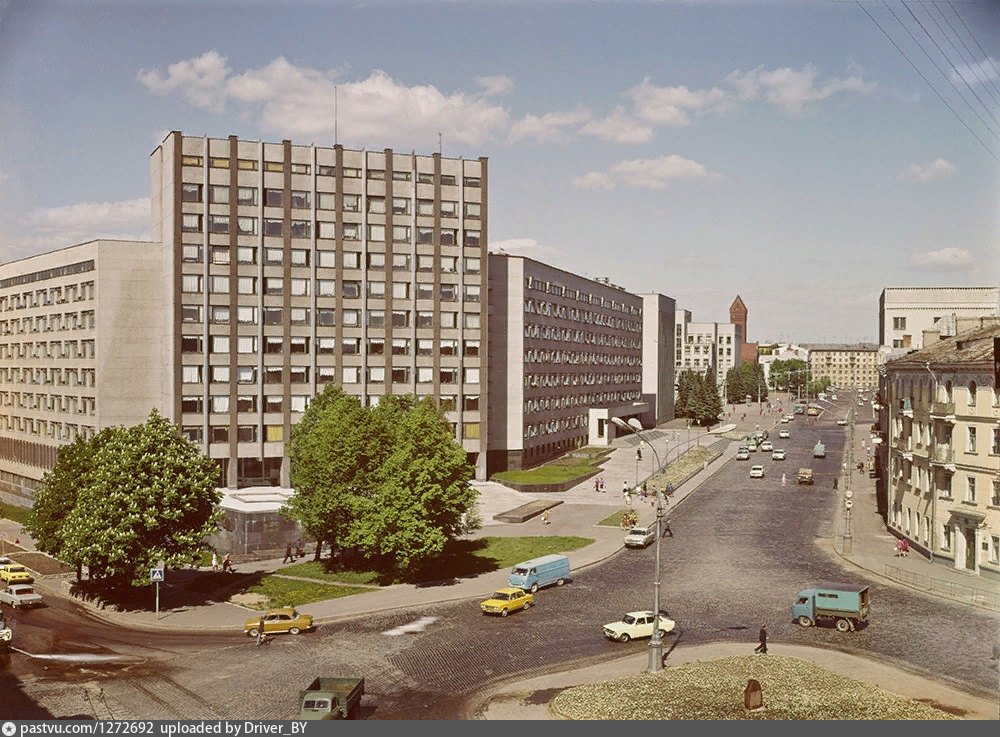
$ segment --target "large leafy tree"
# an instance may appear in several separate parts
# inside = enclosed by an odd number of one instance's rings
[[[759,363],[743,362],[728,371],[726,381],[727,395],[730,401],[736,403],[743,402],[748,394],[752,401],[757,401],[758,395],[761,401],[768,398],[768,390],[764,376],[763,368]]]
[[[770,378],[773,388],[789,392],[793,394],[798,393],[800,387],[804,389],[806,384],[808,364],[803,360],[797,359],[779,360],[772,362],[770,373]]]
[[[219,466],[179,433],[178,428],[153,410],[143,425],[110,428],[58,458],[46,496],[67,488],[74,499],[72,505],[57,503],[49,497],[32,514],[32,525],[64,559],[89,568],[91,574],[107,578],[112,585],[123,588],[148,584],[148,570],[162,562],[172,567],[186,564],[202,550],[204,538],[214,532],[222,515],[217,506],[222,496],[216,487]],[[75,483],[71,480],[73,472],[81,472]]]

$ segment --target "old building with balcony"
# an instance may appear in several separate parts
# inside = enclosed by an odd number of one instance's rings
[[[885,364],[876,403],[879,413],[875,431],[879,439],[876,466],[879,478],[877,488],[889,528],[930,559],[973,574],[1000,577],[1000,400],[994,368],[995,341],[1000,339],[1000,320],[941,340]]]

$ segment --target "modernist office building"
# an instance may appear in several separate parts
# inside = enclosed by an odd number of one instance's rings
[[[926,330],[937,330],[940,335],[951,336],[957,332],[956,320],[1000,315],[1000,286],[984,287],[890,287],[883,289],[879,301],[879,339],[880,345],[898,349],[918,349],[923,347],[922,333]]]
[[[727,375],[729,370],[740,364],[744,338],[741,325],[736,323],[692,322],[692,313],[688,310],[676,310],[675,315],[675,369],[677,377],[687,370],[704,376],[707,370],[713,370],[721,396],[725,397]]]
[[[669,327],[651,325],[666,314],[673,323],[673,300],[659,295],[638,296],[607,282],[576,275],[526,257],[489,254],[489,301],[490,305],[489,372],[491,411],[489,423],[489,471],[530,467],[578,446],[606,442],[615,434],[608,424],[610,417],[637,417],[648,427],[657,422],[656,411],[672,412],[672,403],[663,402],[664,380],[672,395],[671,373],[643,381],[647,365],[644,353],[644,302],[650,306],[649,369],[662,368],[663,341],[652,340],[658,334],[670,335]]]
[[[479,477],[485,474],[487,300],[487,159],[470,160],[331,147],[185,136],[173,131],[151,155],[153,240],[162,243],[165,314],[162,349],[167,370],[161,401],[167,415],[221,464],[226,485],[290,484],[285,444],[311,397],[332,382],[371,406],[387,393],[429,396],[440,400]]]
[[[44,473],[54,467],[57,448],[79,437],[88,438],[109,426],[142,423],[153,408],[160,408],[162,365],[159,347],[163,313],[161,256],[158,245],[150,242],[99,240],[0,265],[0,497],[27,507]]]

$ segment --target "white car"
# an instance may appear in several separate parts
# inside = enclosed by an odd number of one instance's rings
[[[748,448],[744,447],[739,448],[736,456],[736,460],[749,460],[750,457]]]
[[[655,540],[655,527],[641,527],[637,526],[630,529],[624,538],[624,545],[627,547],[646,547]]]
[[[773,450],[773,444],[769,441],[766,440],[761,443],[759,447],[762,452],[769,452]]]
[[[786,460],[786,451],[783,449],[774,449],[771,456],[772,460]]]
[[[849,423],[846,419],[842,418],[837,420],[836,424],[840,426],[845,426]]]
[[[792,416],[787,414],[783,416],[782,417],[780,421],[782,424],[786,424],[790,422],[792,420]]]
[[[786,429],[781,429],[778,434],[779,438],[789,438],[790,436],[790,432]]]
[[[763,478],[765,475],[764,466],[760,465],[753,465],[750,470],[750,478]]]
[[[627,612],[620,621],[609,623],[603,626],[604,636],[611,640],[625,643],[632,639],[651,637],[656,616],[653,611]],[[677,624],[673,620],[661,613],[658,621],[660,633],[662,637],[672,632]]]

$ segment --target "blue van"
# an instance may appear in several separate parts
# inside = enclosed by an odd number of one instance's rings
[[[523,562],[514,566],[508,578],[509,585],[534,593],[540,588],[554,584],[561,587],[569,577],[570,569],[568,557],[564,555],[551,554]]]

